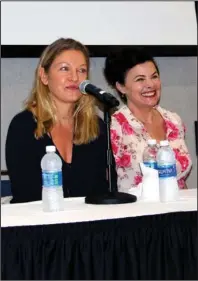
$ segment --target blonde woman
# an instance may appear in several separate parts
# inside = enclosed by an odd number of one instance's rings
[[[31,201],[41,200],[42,183],[42,179],[40,163],[45,151],[46,145],[55,145],[57,152],[62,159],[63,167],[63,182],[64,196],[85,196],[91,193],[98,193],[106,191],[108,187],[106,176],[106,135],[105,126],[102,120],[98,118],[95,112],[95,99],[88,95],[82,95],[78,88],[80,83],[84,80],[88,78],[89,68],[89,55],[86,47],[79,42],[72,39],[67,39],[61,38],[56,41],[47,47],[41,56],[35,75],[35,80],[31,94],[26,103],[25,109],[13,118],[9,127],[6,143],[6,161],[10,179],[13,198],[12,203],[26,202]]]

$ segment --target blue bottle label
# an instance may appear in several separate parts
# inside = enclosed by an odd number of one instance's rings
[[[143,162],[145,166],[155,169],[157,169],[157,162]]]
[[[166,178],[175,177],[177,176],[176,165],[174,164],[172,165],[158,165],[158,166],[159,178]]]
[[[46,187],[55,187],[62,186],[62,172],[60,171],[52,172],[44,171],[42,172],[42,176],[43,186]]]

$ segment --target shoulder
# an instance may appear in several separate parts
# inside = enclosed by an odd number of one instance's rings
[[[112,124],[116,123],[118,125],[122,126],[123,123],[128,122],[129,122],[130,119],[134,117],[133,116],[127,105],[124,105],[112,114]]]
[[[163,115],[161,116],[166,117],[164,118],[168,119],[173,123],[176,125],[180,125],[180,127],[183,123],[181,118],[177,113],[163,108],[159,106],[158,107],[159,112]]]
[[[121,133],[124,123],[125,124],[129,123],[129,121],[127,120],[129,120],[131,116],[130,117],[130,112],[127,106],[125,105],[123,106],[113,113],[111,119],[111,130],[115,130],[120,132]]]
[[[23,110],[23,111],[15,115],[12,119],[9,126],[8,132],[17,133],[17,134],[20,132],[31,132],[31,133],[35,130],[36,126],[36,122],[33,115],[30,111],[26,110]]]
[[[30,121],[34,122],[34,117],[32,113],[33,112],[31,112],[27,110],[24,110],[16,114],[13,118],[11,122],[32,122]]]
[[[169,110],[163,109],[165,108],[158,107],[158,109],[161,114],[165,120],[166,124],[166,126],[171,128],[175,130],[179,130],[181,134],[182,137],[184,137],[186,132],[186,127],[180,116],[175,112]]]
[[[120,116],[126,116],[127,115],[128,107],[125,105],[124,105],[121,107],[112,114],[112,119],[119,119]]]
[[[24,110],[20,112],[13,117],[11,121],[11,124],[15,124],[24,125],[36,124],[34,117],[32,113],[33,112],[31,112],[27,110]]]

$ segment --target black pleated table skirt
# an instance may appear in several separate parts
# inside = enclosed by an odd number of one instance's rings
[[[2,280],[73,280],[95,280],[99,279],[104,280],[158,280],[175,280],[179,279],[188,280],[197,280],[197,212],[194,211],[182,212],[115,219],[63,224],[10,227],[2,227],[1,260]]]

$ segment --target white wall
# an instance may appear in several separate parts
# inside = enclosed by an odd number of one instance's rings
[[[161,105],[168,109],[175,111],[180,115],[186,125],[187,129],[186,142],[192,158],[193,164],[193,169],[188,180],[188,184],[189,188],[193,188],[197,187],[197,160],[195,152],[195,144],[194,121],[197,120],[197,57],[175,57],[171,58],[167,57],[165,58],[158,58],[156,59],[159,65],[163,86],[161,102]],[[5,162],[5,140],[9,123],[12,118],[22,107],[22,103],[27,96],[31,88],[35,69],[38,59],[3,58],[1,65],[1,136],[1,169],[6,169]],[[102,72],[104,62],[104,58],[91,58],[91,75],[90,80],[96,85],[115,94],[107,85],[104,79]]]
[[[197,27],[194,1],[109,1],[33,1],[5,1],[1,3],[1,45],[47,45],[60,37],[71,37],[79,40],[86,45],[197,45]]]

